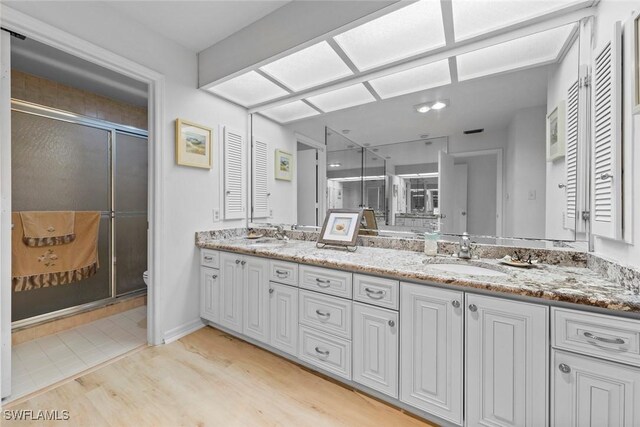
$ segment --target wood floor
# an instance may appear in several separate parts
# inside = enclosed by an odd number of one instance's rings
[[[207,327],[168,345],[145,348],[111,364],[23,402],[10,405],[2,409],[17,410],[69,410],[70,421],[33,422],[32,425],[73,426],[152,426],[156,427],[165,426],[315,426],[433,426],[358,392],[353,391],[318,376],[288,361],[212,328]],[[28,422],[8,422],[3,420],[2,425],[29,426]]]

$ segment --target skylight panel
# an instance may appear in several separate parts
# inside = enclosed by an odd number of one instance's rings
[[[292,90],[296,92],[341,78],[353,74],[351,70],[327,42],[324,41],[275,61],[260,68],[263,71],[279,81]]]
[[[481,34],[522,22],[559,10],[582,3],[587,4],[584,0],[520,0],[516,1],[494,0],[452,0],[452,7],[455,37],[456,41],[467,39]]]
[[[209,91],[246,107],[274,99],[283,96],[288,95],[288,92],[255,71],[251,71],[244,74],[207,89]]]
[[[302,101],[300,100],[286,104],[268,109],[269,110],[260,111],[260,113],[268,117],[281,123],[284,123],[320,114],[319,112]]]
[[[307,98],[309,99],[307,100],[317,107],[326,112],[334,111],[359,105],[375,101],[375,98],[363,84],[357,84],[350,86]]]
[[[365,70],[393,62],[440,47],[445,45],[444,31],[440,0],[421,0],[347,31],[333,38],[360,71]]]
[[[530,35],[457,56],[458,76],[459,80],[465,80],[517,69],[529,67],[555,60],[575,28],[577,23],[564,26]]]
[[[384,99],[410,93],[450,84],[451,79],[448,60],[445,59],[375,79],[370,81],[370,83],[379,96]]]

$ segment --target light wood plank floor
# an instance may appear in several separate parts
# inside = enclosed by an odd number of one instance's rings
[[[318,376],[288,361],[212,328],[207,327],[168,345],[145,348],[113,363],[30,399],[3,408],[13,410],[69,410],[71,420],[46,423],[41,421],[31,424],[59,426],[214,426],[317,426],[433,426],[358,392],[353,391]],[[26,422],[8,422],[3,420],[2,425],[31,425]]]

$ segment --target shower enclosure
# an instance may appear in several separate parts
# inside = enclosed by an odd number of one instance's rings
[[[89,278],[75,283],[12,293],[12,320],[15,328],[114,302],[118,298],[146,293],[146,289],[142,276],[147,267],[147,198],[148,140],[146,131],[14,100],[12,106],[12,211],[100,211],[101,215],[98,243],[99,267],[97,274]]]

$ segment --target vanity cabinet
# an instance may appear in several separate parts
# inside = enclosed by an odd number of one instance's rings
[[[398,398],[398,364],[399,342],[399,330],[398,313],[394,311],[358,303],[353,303],[353,380],[370,388],[395,398]]]
[[[464,294],[460,292],[403,282],[400,287],[400,349],[400,400],[410,405],[459,425],[463,424],[463,338],[464,315],[463,310]]]
[[[268,279],[269,265],[269,261],[263,258],[249,257],[243,257],[240,263],[243,275],[243,333],[252,338],[263,343],[269,344],[270,326],[270,285]]]
[[[298,290],[296,287],[279,284],[271,281],[269,285],[270,323],[270,344],[271,346],[294,356],[297,355],[298,315]]]
[[[218,323],[219,321],[220,304],[219,299],[220,289],[219,270],[207,267],[201,267],[200,288],[200,316],[203,318],[212,322]]]
[[[243,308],[243,290],[244,272],[243,265],[241,264],[243,257],[237,254],[222,252],[220,255],[220,309],[219,324],[229,329],[239,333],[243,332],[242,316]]]
[[[548,307],[542,305],[532,304],[473,294],[466,294],[466,385],[466,403],[467,425],[472,426],[484,425],[497,426],[548,426],[549,373],[548,352],[549,339]]]

